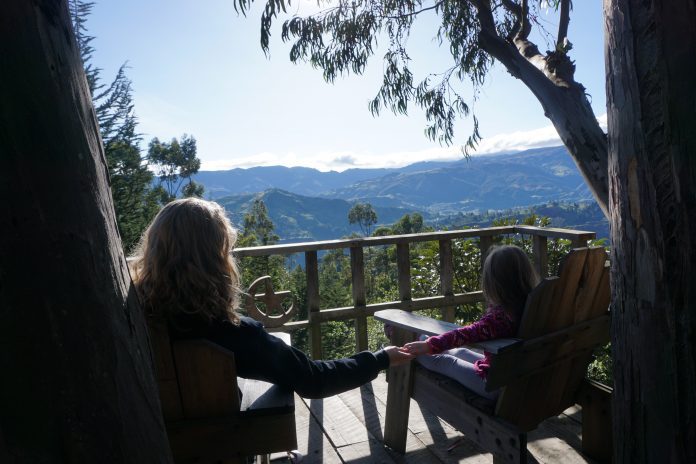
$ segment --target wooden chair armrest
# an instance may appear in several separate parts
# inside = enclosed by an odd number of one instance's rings
[[[288,413],[295,411],[294,396],[293,391],[264,381],[240,378],[238,378],[238,383],[243,395],[240,407],[240,412],[244,415],[257,415],[261,416]]]
[[[437,320],[423,316],[417,315],[406,311],[395,309],[388,309],[375,312],[374,318],[384,323],[410,332],[428,335],[438,335],[460,327],[456,324]]]
[[[245,415],[269,415],[293,412],[295,408],[293,391],[287,389],[264,381],[250,379],[238,378],[238,383],[242,396],[240,411]],[[290,333],[280,332],[270,334],[280,339],[288,345],[291,345],[291,338]]]
[[[479,348],[489,353],[494,354],[500,354],[506,351],[515,347],[523,342],[523,339],[512,338],[508,338],[502,339],[491,340],[479,342],[472,344],[472,346]]]

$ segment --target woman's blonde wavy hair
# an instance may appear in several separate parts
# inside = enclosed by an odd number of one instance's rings
[[[238,306],[239,296],[239,270],[231,253],[238,235],[221,206],[216,203],[193,198],[172,201],[159,212],[143,235],[136,253],[137,258],[131,263],[131,274],[142,304],[151,316],[168,318],[179,313],[198,314],[209,319],[227,320],[239,324],[239,317],[235,310]]]

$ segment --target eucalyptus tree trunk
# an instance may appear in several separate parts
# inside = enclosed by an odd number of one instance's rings
[[[605,0],[608,115],[609,133],[609,178],[612,237],[612,342],[615,385],[613,404],[615,448],[615,463],[696,462],[696,114],[696,5],[693,0],[676,2],[661,0]]]
[[[3,202],[0,217],[0,425],[0,461],[17,463],[92,462],[156,463],[172,461],[161,414],[144,318],[135,297],[118,235],[105,160],[90,95],[71,28],[66,0],[4,0],[0,7],[0,160],[0,196]]]

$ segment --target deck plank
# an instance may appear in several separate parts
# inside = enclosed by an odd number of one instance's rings
[[[383,400],[376,396],[374,391],[375,381],[357,389],[342,393],[339,396],[349,409],[364,425],[370,434],[383,444],[383,438],[386,406]],[[386,450],[395,462],[410,464],[441,464],[441,460],[434,456],[416,436],[409,429],[407,433],[406,452],[403,457],[391,449]]]
[[[415,401],[411,399],[408,427],[412,433],[416,434],[435,429],[445,429],[448,433],[456,430],[447,423],[427,411],[421,409]],[[375,393],[375,397],[379,399],[384,408],[380,410],[380,414],[385,414],[386,410],[387,386],[386,377],[383,372],[371,383],[371,387]],[[437,421],[439,424],[432,422]]]
[[[298,450],[304,457],[302,464],[342,464],[342,461],[324,432],[322,427],[312,415],[304,400],[295,394],[295,414],[298,446]]]
[[[481,464],[492,462],[492,455],[483,451],[475,444],[465,437],[451,453],[446,449],[463,436],[447,423],[422,408],[415,402],[411,400],[406,449],[406,454],[402,456],[383,445],[383,437],[386,406],[387,383],[384,374],[380,374],[375,381],[362,387],[321,400],[308,400],[295,397],[298,449],[305,457],[303,464],[341,464],[345,463],[356,464],[380,463],[387,464],[448,464],[452,463]],[[560,415],[543,422],[536,431],[529,434],[528,447],[535,461],[544,464],[566,463],[571,464],[594,463],[581,454],[581,409],[573,406]]]
[[[323,425],[323,428],[328,438],[336,449],[338,448],[368,441],[371,437],[364,424],[358,420],[338,396],[334,396],[322,399],[318,399],[305,400],[314,418]]]
[[[397,463],[387,451],[381,441],[371,438],[370,440],[341,447],[338,448],[337,451],[345,463],[356,464],[393,464]]]
[[[449,424],[428,411],[420,407],[417,402],[411,400],[408,426],[409,430],[406,452],[408,458],[409,454],[420,457],[428,454],[428,459],[435,458],[435,462],[448,463],[456,463],[479,464],[492,462],[492,455],[483,451],[480,447],[465,437],[451,453],[446,450],[463,436]],[[371,383],[371,387],[374,391],[380,414],[386,414],[386,400],[387,390],[386,377],[382,373]],[[424,448],[428,453],[421,452]],[[422,462],[415,460],[409,462]]]

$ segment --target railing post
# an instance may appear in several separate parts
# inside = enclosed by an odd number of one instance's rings
[[[396,246],[397,266],[399,297],[402,302],[409,301],[412,299],[411,292],[410,260],[409,243],[397,243]]]
[[[548,274],[548,242],[547,237],[538,235],[533,235],[533,250],[535,265],[541,279],[545,278]]]
[[[444,296],[453,296],[453,262],[452,241],[448,239],[439,241],[440,261],[440,274],[441,294]],[[455,316],[455,306],[449,306],[441,308],[442,315],[445,321],[454,322]]]
[[[364,310],[366,303],[365,276],[364,269],[364,255],[362,246],[355,246],[350,248],[353,304],[360,314],[356,315],[355,322],[356,340],[357,352],[368,350],[367,323],[367,319]]]
[[[306,251],[305,256],[307,291],[308,319],[309,321],[309,335],[311,354],[314,359],[323,359],[322,351],[321,328],[320,323],[316,316],[318,315],[320,306],[319,289],[319,277],[317,251]]]

